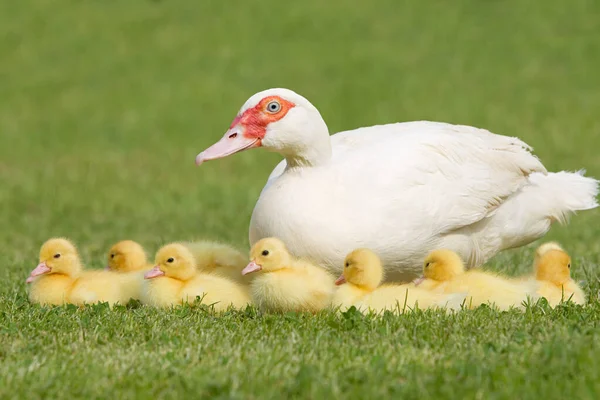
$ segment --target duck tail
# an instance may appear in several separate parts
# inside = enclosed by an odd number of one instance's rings
[[[531,192],[536,198],[537,208],[549,218],[553,221],[557,221],[562,224],[568,222],[570,216],[578,211],[588,210],[598,207],[597,197],[599,192],[599,181],[593,178],[583,176],[586,170],[581,170],[576,172],[569,172],[563,171],[555,173],[541,174],[543,173],[534,173],[529,176],[529,184],[523,190],[524,194]]]
[[[570,216],[578,211],[588,210],[598,207],[599,181],[593,178],[583,176],[585,171],[581,170],[576,172],[568,172],[546,173],[536,172],[529,175],[528,182],[502,205],[494,216],[498,229],[502,233],[498,239],[502,241],[499,246],[501,250],[522,246],[540,238],[548,232],[553,222],[557,221],[562,224],[568,222]]]

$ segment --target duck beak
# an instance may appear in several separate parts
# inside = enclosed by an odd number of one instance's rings
[[[34,278],[40,275],[42,275],[51,272],[51,268],[47,266],[46,262],[41,262],[43,263],[38,264],[36,268],[32,270],[29,277],[27,278],[26,283],[30,283],[33,282]]]
[[[110,266],[107,265],[104,269],[106,271],[110,271],[111,270]]]
[[[335,285],[338,286],[339,286],[346,283],[347,282],[343,274],[335,281]]]
[[[242,275],[246,275],[254,272],[262,270],[262,266],[258,264],[254,261],[252,261],[241,271]]]
[[[261,147],[261,138],[249,137],[245,137],[243,128],[237,125],[226,132],[222,139],[202,152],[197,155],[195,161],[198,166],[207,161],[222,158],[250,148]]]
[[[420,285],[425,279],[425,277],[424,276],[420,276],[420,277],[415,279],[414,281],[413,279],[413,282],[415,285],[416,286]]]
[[[148,271],[144,274],[144,279],[151,279],[163,276],[165,275],[165,272],[161,271],[158,265],[156,266],[154,266],[154,268]]]

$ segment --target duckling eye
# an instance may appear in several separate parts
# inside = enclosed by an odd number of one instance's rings
[[[348,262],[346,262],[345,266],[348,267],[349,267],[350,263]]]
[[[570,262],[567,266],[570,270],[571,267],[571,264]]]
[[[425,264],[425,268],[428,268],[431,264],[431,262],[429,262]]]
[[[264,256],[268,256],[269,255],[269,251],[267,250],[263,250],[261,254]]]
[[[61,254],[58,253],[53,256],[55,259],[56,259],[60,258]]]
[[[173,263],[174,262],[174,258],[170,257],[172,258],[168,258],[167,261],[169,263]]]
[[[115,254],[111,254],[110,257],[112,260],[115,256]]]
[[[281,106],[279,102],[274,100],[268,103],[266,108],[269,113],[273,113],[273,114],[278,112],[281,110]]]

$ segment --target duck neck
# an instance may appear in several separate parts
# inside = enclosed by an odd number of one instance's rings
[[[283,154],[286,160],[288,170],[289,169],[301,168],[308,167],[315,167],[325,165],[329,163],[332,157],[332,151],[329,137],[328,135],[318,143],[313,142],[308,146],[289,152]]]
[[[332,146],[328,128],[325,122],[320,115],[315,109],[311,117],[305,119],[304,123],[295,124],[288,128],[284,139],[274,145],[274,149],[284,156],[286,160],[288,168],[316,167],[328,164],[331,160],[332,156]]]

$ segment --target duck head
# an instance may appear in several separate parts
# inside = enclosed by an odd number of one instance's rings
[[[290,255],[283,241],[277,238],[266,238],[255,243],[250,252],[250,262],[242,271],[242,275],[246,275],[250,273],[261,271],[268,272],[273,272],[284,268],[290,266]]]
[[[372,251],[368,249],[357,249],[347,255],[344,262],[344,269],[342,275],[336,280],[335,284],[339,286],[345,283],[349,283],[366,289],[371,291],[375,289],[380,285],[384,275],[384,271],[379,257]]]
[[[558,286],[561,286],[565,284],[570,280],[571,258],[565,251],[556,249],[549,249],[540,256],[536,266],[536,279],[538,280],[550,282]]]
[[[147,263],[147,259],[144,250],[140,244],[134,241],[129,240],[125,240],[119,242],[112,246],[108,253],[108,261],[106,269],[109,270],[121,272],[130,272],[142,269]]]
[[[144,276],[145,279],[152,279],[164,276],[183,281],[187,281],[196,275],[196,269],[195,260],[192,253],[184,245],[174,243],[163,246],[157,253],[155,259],[155,264],[154,268],[146,272]]]
[[[72,276],[81,271],[81,262],[75,245],[68,240],[63,238],[53,238],[45,242],[40,249],[39,258],[39,263],[36,268],[32,270],[29,277],[27,278],[26,283],[30,283],[34,281],[37,276],[49,274],[60,274]]]
[[[221,140],[197,155],[195,164],[199,165],[206,161],[225,157],[243,150],[260,147],[282,154],[287,160],[289,165],[313,165],[328,161],[331,157],[331,147],[328,129],[318,110],[306,99],[289,89],[277,88],[265,90],[250,97],[242,107]]]
[[[424,281],[422,280],[429,279],[440,282],[448,281],[465,272],[464,264],[460,256],[453,251],[445,249],[441,249],[430,252],[424,261],[423,276],[415,280],[415,284],[419,284]]]

